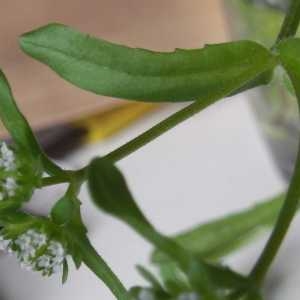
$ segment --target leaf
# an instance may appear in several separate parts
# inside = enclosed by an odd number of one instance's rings
[[[64,196],[59,200],[57,201],[51,211],[51,216],[53,221],[58,225],[65,225],[71,222],[74,213],[74,209],[75,209],[73,201],[66,196]]]
[[[3,72],[0,69],[0,117],[4,125],[9,132],[12,136],[17,145],[27,152],[27,154],[32,154],[32,156],[39,156],[41,151],[39,146],[29,125],[27,121],[18,108],[12,94],[11,89],[7,80]]]
[[[82,260],[82,255],[78,249],[75,237],[76,236],[86,237],[87,230],[82,220],[80,207],[81,203],[77,197],[77,193],[80,188],[80,183],[73,181],[70,185],[65,195],[60,199],[56,202],[51,211],[50,215],[53,222],[60,226],[65,235],[65,237],[68,241],[70,251],[72,255],[72,258],[77,269],[81,266]]]
[[[174,238],[181,246],[190,251],[195,255],[199,257],[211,260],[218,259],[235,250],[244,244],[260,231],[273,225],[276,219],[283,200],[283,195],[279,195],[270,200],[259,204],[251,208],[238,213],[223,217],[219,219],[198,226],[175,236]],[[160,264],[170,260],[166,255],[156,250],[152,253],[152,261],[155,263]]]
[[[87,231],[82,221],[80,207],[81,204],[79,200],[75,195],[71,195],[67,193],[67,194],[63,196],[60,200],[58,200],[54,206],[51,211],[51,217],[54,223],[66,227],[67,229],[71,229],[77,232],[77,234],[85,234]]]
[[[0,117],[4,125],[8,131],[11,135],[13,139],[16,144],[27,157],[31,157],[32,163],[37,164],[39,169],[40,167],[39,157],[40,157],[44,167],[49,174],[58,175],[64,175],[64,171],[54,164],[45,154],[40,147],[29,124],[26,119],[20,111],[15,101],[9,84],[3,72],[0,69]]]
[[[0,225],[2,224],[1,219],[2,221],[2,217],[7,217],[7,215],[9,212],[13,212],[20,208],[22,205],[22,203],[21,202],[11,201],[1,201],[0,204]]]
[[[139,273],[144,279],[150,283],[152,288],[156,290],[164,290],[159,281],[149,270],[144,267],[140,265],[136,265],[138,266],[136,267]]]
[[[90,163],[88,175],[88,183],[93,202],[102,210],[106,211],[106,212],[115,216],[132,225],[132,221],[139,226],[147,222],[144,216],[136,204],[127,186],[125,179],[119,170],[106,158],[96,158]]]
[[[103,259],[97,252],[91,244],[86,236],[74,236],[78,249],[82,255],[82,259],[86,266],[99,278],[104,282],[114,295],[115,295],[116,299],[125,300],[133,300],[119,279]]]
[[[230,96],[235,95],[248,90],[259,86],[266,85],[270,83],[272,79],[274,74],[273,69],[271,69],[260,74],[256,77],[241,87],[231,93]]]
[[[216,280],[218,285],[226,288],[241,281],[244,283],[244,278],[227,269],[221,267],[209,265],[199,259],[195,259],[190,253],[186,251],[171,239],[159,233],[144,216],[136,204],[127,186],[125,179],[119,170],[107,158],[96,158],[90,164],[88,168],[88,184],[91,196],[96,205],[101,209],[124,221],[142,236],[155,246],[172,258],[189,278],[190,275],[193,279],[192,283],[196,282],[194,288],[203,294],[215,299],[214,294],[214,290],[211,279]]]
[[[173,102],[184,101],[189,101],[199,98],[210,98],[217,99],[226,96],[235,90],[243,86],[263,72],[272,69],[277,63],[276,59],[266,48],[252,41],[241,41],[207,46],[202,49],[183,50],[179,49],[173,52],[156,52],[143,49],[131,48],[111,43],[79,32],[69,27],[59,24],[50,24],[20,36],[20,46],[24,52],[50,67],[62,77],[80,88],[102,95],[141,101],[158,102],[169,101]]]
[[[135,286],[130,289],[130,295],[136,300],[175,300],[175,299],[163,291],[154,289],[141,287],[137,286]]]
[[[69,270],[67,261],[66,258],[63,262],[63,267],[62,282],[63,284],[67,281]]]
[[[160,275],[165,286],[168,292],[169,292],[173,295],[179,295],[177,294],[184,292],[192,290],[188,280],[186,276],[178,267],[175,262],[166,262],[168,263],[161,264],[159,269],[160,271]]]
[[[278,47],[280,59],[283,66],[287,72],[292,82],[297,96],[299,100],[300,98],[300,85],[299,87],[300,79],[300,60],[299,56],[300,46],[300,39],[298,38],[292,38],[284,41],[279,44]]]

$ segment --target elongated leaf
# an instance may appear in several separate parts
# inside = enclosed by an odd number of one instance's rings
[[[264,47],[254,42],[248,41],[243,41],[206,46],[202,49],[183,50],[179,49],[173,52],[165,53],[127,47],[111,43],[79,32],[69,27],[58,24],[51,24],[23,35],[20,39],[20,46],[27,54],[49,66],[62,77],[81,88],[98,94],[128,99],[157,102],[168,101],[189,101],[199,98],[221,98],[240,88],[265,71],[272,69],[277,63],[272,54]]]
[[[9,132],[12,136],[18,146],[20,146],[29,153],[31,153],[34,155],[40,155],[40,148],[37,142],[27,121],[22,114],[18,108],[12,94],[11,89],[7,80],[3,72],[0,69],[0,117],[4,125]]]
[[[218,288],[230,288],[238,283],[245,283],[244,278],[228,269],[222,267],[210,265],[200,259],[196,259],[188,252],[171,239],[159,233],[144,216],[136,204],[128,188],[125,180],[121,172],[114,166],[112,162],[105,158],[96,158],[91,163],[89,167],[88,178],[88,183],[91,195],[96,205],[101,209],[115,216],[124,221],[142,236],[155,246],[165,253],[173,260],[174,260],[191,281],[193,288],[212,298],[207,299],[217,299],[214,294],[215,291],[214,282]]]
[[[82,260],[89,269],[94,272],[96,276],[100,278],[107,286],[115,296],[119,300],[133,300],[117,276],[110,268],[107,264],[90,243],[87,237],[79,236],[74,236],[78,249],[82,256]]]
[[[50,174],[57,175],[64,175],[63,170],[50,160],[45,154],[40,147],[35,137],[29,124],[26,119],[20,111],[15,101],[9,84],[7,79],[2,71],[0,69],[0,116],[1,120],[13,139],[16,144],[27,157],[31,157],[33,163],[38,163],[40,157],[46,171]]]
[[[145,218],[135,202],[127,186],[125,179],[119,170],[108,160],[104,158],[96,158],[91,163],[89,169],[88,182],[91,195],[94,202],[100,209],[106,211],[106,212],[115,216],[132,225],[132,222],[138,226],[148,222]]]
[[[257,205],[252,208],[246,210],[239,213],[233,214],[198,226],[175,236],[174,239],[183,247],[192,252],[196,256],[211,260],[217,259],[237,249],[261,230],[270,227],[274,224],[283,200],[283,195],[279,195],[272,199]],[[170,260],[162,253],[156,250],[152,256],[152,262],[161,264]]]
[[[299,55],[300,51],[300,39],[298,38],[292,38],[294,39],[289,39],[284,41],[280,43],[278,47],[280,54],[280,59],[292,82],[297,95],[298,99],[300,99],[300,59]]]
[[[67,279],[68,279],[68,275],[69,271],[68,264],[66,260],[66,258],[63,263],[63,267],[62,282],[63,284],[66,283]]]
[[[139,265],[136,266],[138,267],[136,267],[140,275],[149,283],[150,283],[151,287],[155,289],[156,290],[164,290],[160,282],[148,269],[143,266]]]

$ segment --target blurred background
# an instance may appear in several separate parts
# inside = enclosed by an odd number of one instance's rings
[[[78,168],[86,164],[93,156],[106,154],[181,108],[186,104],[159,105],[147,104],[98,96],[81,90],[62,80],[49,69],[23,54],[18,46],[18,35],[51,22],[59,22],[111,41],[131,46],[163,51],[170,51],[176,48],[198,48],[207,43],[220,43],[231,39],[251,37],[266,44],[273,38],[280,25],[286,1],[210,0],[84,0],[29,0],[25,2],[3,0],[0,16],[0,65],[10,81],[17,102],[35,130],[36,134],[49,155],[68,168]],[[293,165],[298,129],[294,122],[285,122],[294,118],[295,107],[291,96],[287,96],[283,89],[271,92],[277,96],[274,106],[267,104],[271,96],[264,91],[252,92],[226,99],[200,113],[118,163],[128,179],[129,184],[139,204],[156,226],[164,233],[172,234],[214,217],[238,210],[284,190]],[[0,300],[39,299],[85,299],[97,297],[101,299],[113,299],[110,293],[98,279],[83,266],[79,271],[71,270],[68,282],[62,287],[59,276],[47,279],[21,269],[12,257],[0,254]],[[135,270],[135,264],[147,264],[150,246],[123,224],[96,210],[90,202],[87,192],[84,188],[80,197],[83,203],[83,216],[89,230],[90,236],[97,249],[128,287],[143,282]],[[286,242],[272,270],[267,286],[270,299],[295,298],[300,273],[291,257],[295,257],[300,246],[296,237],[300,222],[297,218]],[[65,185],[37,192],[27,209],[46,215],[53,204],[65,190]],[[236,269],[247,272],[264,245],[265,238],[227,259]],[[5,130],[0,128],[1,138],[7,138]],[[269,21],[261,23],[267,17]]]

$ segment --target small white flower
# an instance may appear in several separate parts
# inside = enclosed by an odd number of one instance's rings
[[[52,267],[52,273],[55,274],[60,273],[62,270],[62,264],[58,264],[60,265],[56,265]]]
[[[7,177],[3,185],[4,190],[5,190],[8,195],[9,196],[11,197],[15,195],[15,192],[18,186],[17,185],[16,180],[12,177]]]
[[[40,270],[43,275],[49,275],[60,272],[62,269],[63,262],[66,257],[66,252],[62,244],[56,240],[52,240],[48,243],[48,238],[46,234],[36,229],[30,229],[20,235],[14,240],[10,240],[6,239],[0,234],[0,250],[2,249],[15,254],[20,263],[21,267],[27,270]]]
[[[7,251],[10,245],[11,241],[12,240],[6,239],[2,236],[0,236],[0,250],[5,251]]]
[[[32,236],[32,243],[35,247],[39,248],[46,244],[47,242],[47,236],[44,234],[36,232],[33,232],[31,236]]]
[[[21,268],[22,268],[28,271],[32,271],[33,270],[33,266],[32,266],[31,262],[23,262],[23,260],[20,264]]]
[[[13,151],[9,149],[6,143],[4,141],[1,145],[0,150],[0,167],[4,167],[5,170],[8,171],[14,170],[16,166],[15,163],[15,156]]]
[[[19,246],[21,250],[24,250],[28,248],[29,246],[30,248],[31,238],[28,234],[25,233],[20,236],[15,240],[15,244]]]
[[[65,252],[63,247],[62,244],[56,241],[51,241],[48,247],[48,251],[55,257],[56,256],[64,256]]]
[[[53,265],[57,265],[62,264],[65,258],[65,256],[63,255],[61,256],[56,256],[52,258],[52,263]]]
[[[37,249],[34,246],[30,245],[28,246],[20,252],[20,256],[23,257],[29,258],[33,258],[36,254]]]
[[[51,257],[47,255],[43,255],[41,256],[37,259],[37,260],[36,264],[38,268],[49,269],[51,266]]]

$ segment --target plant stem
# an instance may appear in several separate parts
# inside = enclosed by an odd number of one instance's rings
[[[118,161],[140,148],[174,127],[183,121],[194,115],[211,104],[218,100],[214,98],[215,99],[205,99],[202,101],[197,101],[180,110],[166,119],[162,121],[137,137],[113,151],[106,155],[106,159],[107,158],[114,162]]]
[[[283,22],[280,32],[278,35],[276,43],[277,44],[284,39],[294,36],[296,33],[299,25],[300,19],[300,0],[291,0],[288,11]]]
[[[218,100],[214,98],[212,99],[207,99],[203,101],[196,101],[175,113],[146,131],[130,141],[113,151],[104,156],[109,159],[113,162],[116,162],[127,156],[145,145],[161,135],[174,127],[183,121],[194,115],[216,101]],[[62,183],[69,182],[70,178],[67,176],[58,175],[54,175],[54,176],[43,178],[41,186],[47,186]],[[74,172],[83,177],[88,166]]]
[[[60,176],[52,176],[50,177],[46,177],[42,178],[41,187],[49,186],[51,185],[55,185],[57,184],[69,182],[69,178]]]
[[[271,264],[277,253],[284,238],[295,215],[297,210],[300,197],[300,147],[299,147],[296,165],[287,194],[285,201],[281,210],[273,231],[262,254],[258,260],[250,275],[251,278],[258,284],[260,284],[264,278]]]
[[[65,172],[63,169],[50,159],[49,158],[43,151],[44,150],[40,150],[42,155],[41,158],[42,161],[46,171],[51,175],[56,176],[63,176]]]
[[[132,300],[126,289],[118,278],[102,258],[93,247],[87,238],[84,237],[80,238],[76,237],[76,242],[84,263],[95,275],[103,281],[115,296],[119,300]]]
[[[62,183],[69,183],[75,180],[80,183],[83,183],[85,179],[85,168],[74,171],[72,170],[64,170],[64,173],[60,175],[50,176],[42,178],[40,187],[41,186],[42,187],[54,185]]]
[[[133,220],[128,220],[127,223],[136,231],[153,245],[162,251],[175,261],[186,274],[186,275],[190,277],[192,283],[199,291],[204,298],[210,300],[218,300],[219,298],[216,293],[210,274],[210,270],[208,269],[206,264],[200,260],[196,260],[190,253],[180,246],[174,241],[168,237],[164,236],[154,229],[152,225],[146,220],[144,224],[140,223],[136,224]]]
[[[261,284],[267,273],[273,261],[277,254],[286,234],[295,215],[297,210],[300,197],[300,142],[298,148],[298,152],[293,174],[284,203],[279,214],[278,218],[272,233],[262,253],[250,274],[250,278],[254,280],[257,284]],[[300,0],[292,0],[284,21],[280,32],[278,36],[277,42],[289,37],[294,36],[298,28],[300,20]],[[299,109],[299,103],[300,99],[298,99],[298,111]],[[297,92],[297,87],[294,82],[295,88]],[[299,98],[298,92],[296,97]]]

